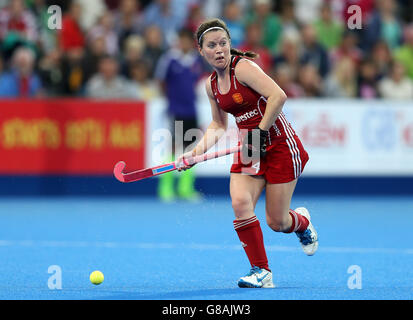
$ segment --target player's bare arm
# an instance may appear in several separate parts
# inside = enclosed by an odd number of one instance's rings
[[[206,153],[211,147],[217,143],[219,139],[223,136],[227,128],[228,124],[228,114],[221,110],[218,106],[213,95],[210,83],[210,77],[208,77],[205,83],[207,95],[211,106],[211,110],[212,120],[202,138],[193,150],[186,153],[178,157],[177,161],[179,162],[190,157],[194,157]],[[177,170],[179,171],[188,169],[193,166],[184,166],[180,168]]]
[[[240,82],[248,86],[260,94],[267,99],[267,106],[262,120],[259,125],[259,128],[263,130],[268,130],[278,117],[281,112],[287,97],[283,90],[276,84],[274,80],[265,73],[262,70],[257,64],[247,59],[242,59],[235,69],[235,75]]]
[[[204,153],[217,143],[219,139],[223,136],[228,126],[228,116],[226,112],[219,108],[213,95],[211,85],[211,81],[209,76],[206,80],[205,85],[208,98],[210,103],[211,109],[212,120],[207,129],[202,139],[193,150],[193,155],[199,155]]]

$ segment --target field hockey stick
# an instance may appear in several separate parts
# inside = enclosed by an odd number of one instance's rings
[[[177,161],[169,163],[154,167],[139,170],[127,173],[122,172],[126,166],[126,164],[123,160],[117,163],[114,168],[114,175],[118,181],[126,183],[133,182],[148,178],[176,170],[184,166],[192,165],[216,158],[224,156],[240,151],[241,146],[238,146],[227,149],[211,153],[207,153],[190,158],[184,159],[183,160],[184,163],[178,163]]]

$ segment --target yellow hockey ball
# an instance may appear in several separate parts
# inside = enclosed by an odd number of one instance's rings
[[[90,275],[90,280],[92,284],[98,285],[102,283],[104,279],[104,276],[102,272],[97,270],[95,271],[93,271]]]

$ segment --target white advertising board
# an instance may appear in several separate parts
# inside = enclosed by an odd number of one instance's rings
[[[413,101],[402,102],[379,100],[339,100],[317,99],[311,100],[291,99],[286,102],[283,110],[302,142],[311,157],[304,171],[303,176],[375,176],[413,176]],[[166,115],[166,103],[161,99],[148,105],[148,140],[147,161],[148,165],[155,165],[164,162],[165,154],[161,152],[160,132],[168,127]],[[212,160],[196,166],[197,174],[201,176],[213,176],[228,175],[232,160],[231,155],[225,158]],[[201,128],[205,129],[211,120],[210,107],[207,98],[201,95],[198,104],[198,117]],[[236,144],[236,126],[232,116],[230,116],[228,135],[222,139],[214,150],[225,148]]]

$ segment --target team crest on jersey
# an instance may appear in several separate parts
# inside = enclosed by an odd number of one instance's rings
[[[238,104],[242,104],[243,102],[243,98],[241,94],[240,93],[236,93],[232,95],[233,101]]]

